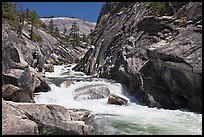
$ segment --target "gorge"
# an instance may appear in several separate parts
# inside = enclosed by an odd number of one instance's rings
[[[103,6],[100,13],[95,27],[92,32],[88,35],[92,42],[84,42],[80,41],[78,46],[73,46],[71,42],[67,42],[62,38],[54,36],[44,29],[34,29],[35,34],[42,36],[42,41],[35,42],[29,39],[29,25],[25,25],[22,33],[22,37],[19,37],[13,26],[6,22],[2,22],[2,127],[2,134],[58,134],[68,135],[73,134],[85,135],[89,134],[128,135],[181,135],[202,134],[202,2],[106,2]],[[32,66],[33,62],[33,51],[38,51],[40,58],[39,65],[43,66],[42,72]]]

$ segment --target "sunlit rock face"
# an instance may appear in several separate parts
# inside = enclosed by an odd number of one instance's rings
[[[89,33],[90,35],[91,30],[93,30],[95,28],[96,24],[95,22],[92,22],[81,19],[76,18],[64,17],[56,17],[52,18],[41,18],[41,21],[47,25],[48,27],[51,20],[52,19],[54,25],[58,27],[60,33],[63,34],[64,30],[64,28],[66,28],[68,32],[71,28],[73,23],[76,22],[79,29],[79,34],[83,35],[84,34],[88,35]]]
[[[83,71],[88,74],[96,74],[101,77],[114,79],[127,85],[129,92],[136,97],[140,101],[145,103],[149,106],[153,106],[171,109],[187,108],[193,111],[202,113],[202,31],[202,2],[164,3],[166,9],[164,13],[152,14],[153,10],[149,3],[141,2],[130,2],[126,3],[120,2],[107,2],[103,7],[99,16],[95,30],[91,34],[95,40],[95,48],[89,50],[82,60],[73,69]],[[172,10],[175,11],[173,15]]]
[[[32,103],[28,104],[19,104],[12,102],[7,102],[2,99],[2,122],[3,120],[2,129],[2,134],[5,135],[40,135],[38,134],[45,135],[86,135],[91,134],[93,127],[90,123],[90,121],[88,125],[87,122],[89,121],[90,111],[86,110],[74,109],[67,109],[61,106],[57,105],[36,104]]]

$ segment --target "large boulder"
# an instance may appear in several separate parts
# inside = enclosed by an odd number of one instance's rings
[[[86,100],[99,99],[103,98],[108,97],[108,96],[110,93],[110,92],[107,86],[105,85],[99,84],[101,85],[89,85],[79,88],[74,91],[74,99],[79,101],[82,100]]]
[[[21,111],[17,109],[13,106],[10,104],[9,104],[2,99],[2,135],[37,135],[39,134],[38,127],[37,123],[29,119],[26,115],[26,114]]]
[[[4,73],[2,76],[2,80],[3,80],[5,84],[10,84],[14,85],[23,89],[31,94],[34,92],[46,92],[51,90],[50,86],[48,84],[45,80],[41,75],[41,74],[36,71],[36,70],[31,67],[27,66],[29,67],[24,68],[24,70],[20,69],[11,69],[7,70],[7,73]]]
[[[30,68],[29,66],[28,66],[23,69],[25,70],[19,69],[10,69],[6,72],[8,73],[3,74],[3,80],[5,83],[6,84],[12,84],[18,87],[19,87],[27,92],[28,92],[28,94],[32,95],[33,92],[35,88],[36,84],[36,75],[31,73]]]
[[[3,85],[2,88],[2,97],[4,100],[18,102],[29,102],[33,103],[35,102],[33,96],[29,96],[31,95],[26,91],[22,89],[11,84],[5,84],[7,85]]]
[[[62,84],[66,87],[69,87],[72,83],[73,85],[73,81],[69,80],[65,80]]]
[[[115,94],[111,93],[110,95],[109,93],[108,102],[106,103],[110,104],[121,105],[127,105],[128,104],[128,100],[125,99]]]
[[[143,85],[144,91],[153,96],[156,102],[159,102],[162,107],[165,108],[177,109],[180,108],[188,108],[193,111],[202,112],[202,80],[201,76],[197,75],[190,71],[182,69],[179,69],[172,65],[164,63],[163,61],[154,59],[149,61],[142,67],[140,71],[143,78]]]
[[[12,102],[6,102],[2,100],[3,107],[2,110],[3,129],[2,132],[4,134],[18,134],[22,135],[31,134],[41,134],[62,135],[87,135],[92,133],[93,127],[89,119],[90,119],[90,111],[87,110],[67,109],[61,106],[57,105],[34,104],[19,104]]]

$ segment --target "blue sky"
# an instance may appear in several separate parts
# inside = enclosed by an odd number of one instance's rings
[[[18,2],[19,5],[20,3],[23,7],[23,9],[29,8],[29,9],[33,10],[33,9],[37,11],[37,12],[40,17],[47,16],[58,16],[65,17],[63,16],[70,17],[75,17],[90,21],[95,22],[96,22],[99,15],[101,9],[104,3],[105,2]]]

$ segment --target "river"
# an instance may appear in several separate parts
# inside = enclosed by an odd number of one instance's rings
[[[46,72],[45,74],[46,78],[50,79],[57,78],[64,78],[73,80],[73,84],[67,87],[63,84],[56,85],[52,83],[50,85],[51,91],[44,93],[42,92],[37,95],[35,99],[36,103],[51,104],[56,104],[61,105],[67,108],[71,108],[86,109],[90,110],[94,117],[96,124],[94,134],[117,135],[181,135],[202,135],[202,114],[193,113],[186,110],[173,110],[152,108],[142,105],[136,102],[131,102],[134,98],[126,93],[124,87],[120,83],[112,82],[114,81],[98,78],[91,78],[91,76],[88,76],[81,72],[70,71],[69,75],[61,75],[62,71],[66,71],[66,69],[71,69],[73,65],[69,68],[63,66],[54,66],[54,72],[50,73]],[[88,100],[78,101],[74,100],[73,96],[76,89],[83,87],[87,85],[93,85],[97,84],[106,84],[111,92],[121,96],[128,100],[128,106],[123,106],[108,104],[107,103],[108,98]]]

